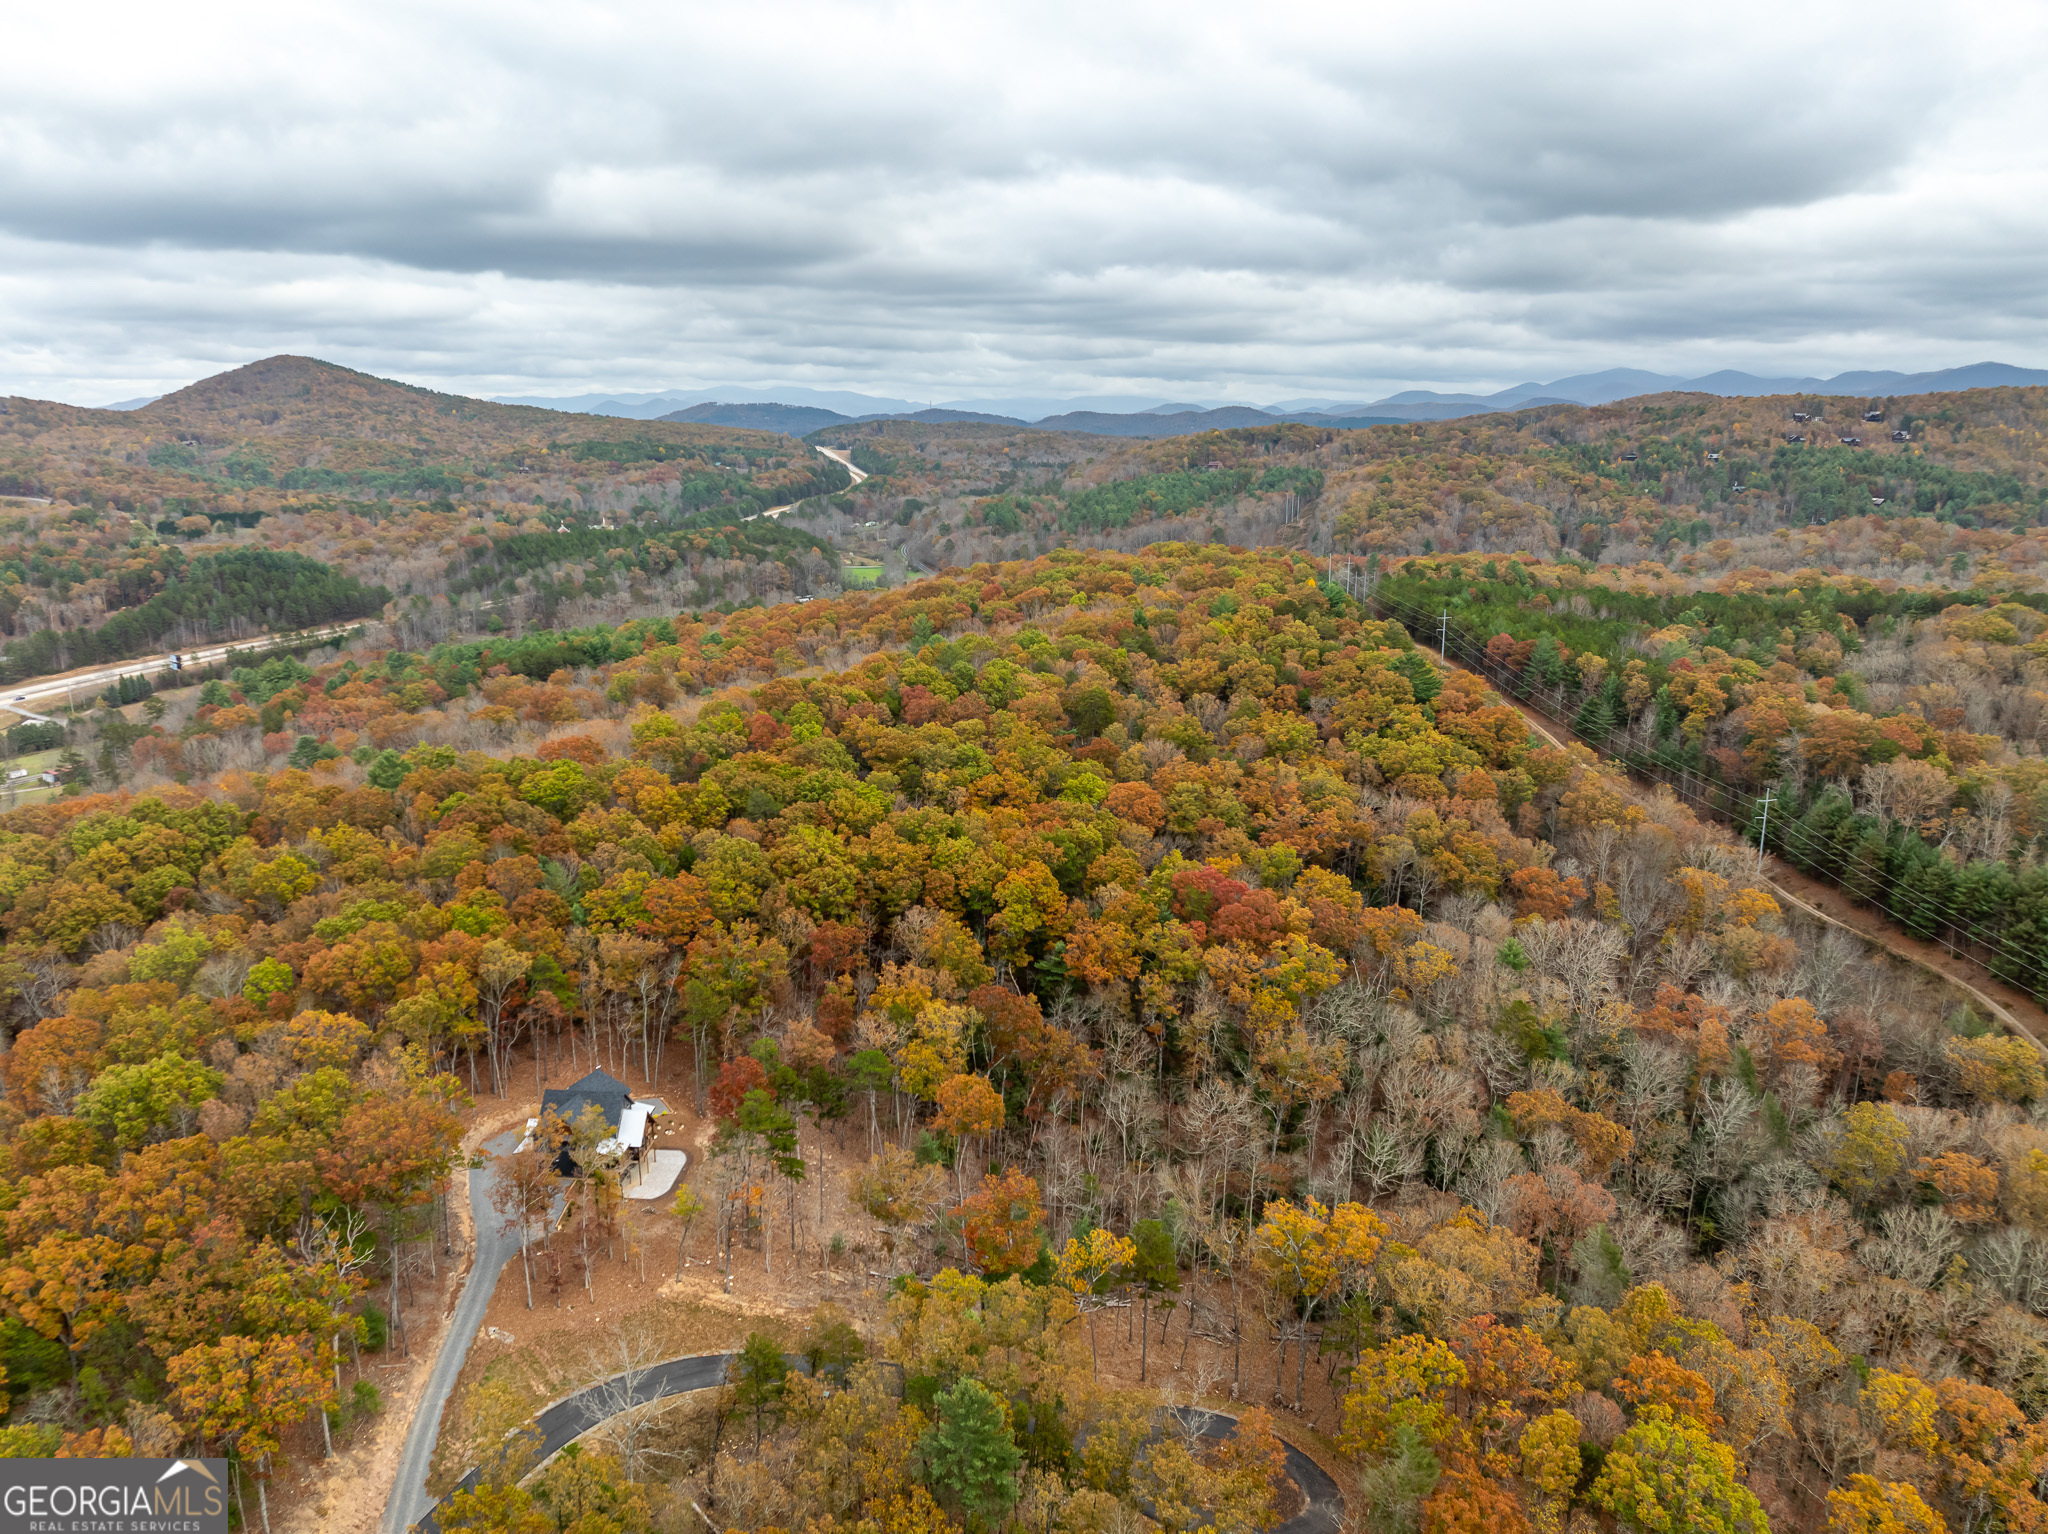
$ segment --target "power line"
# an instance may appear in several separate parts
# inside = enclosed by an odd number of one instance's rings
[[[1842,893],[1908,924],[1916,917],[1926,932],[1924,940],[1933,942],[1956,958],[1995,971],[2002,964],[2024,985],[2027,976],[2048,981],[2048,971],[2039,957],[2016,949],[2004,933],[1993,935],[1972,931],[1971,940],[1994,951],[1994,958],[1988,963],[1942,935],[1940,928],[1964,926],[1953,912],[1944,911],[1911,892],[1883,866],[1867,870],[1875,898],[1860,897],[1836,880],[1831,880]],[[1825,869],[1834,859],[1832,847],[1825,856],[1817,852],[1806,828],[1795,821],[1780,831],[1780,845],[1790,851],[1796,839],[1795,861],[1816,869]],[[1736,816],[1678,783],[1657,777],[1660,784],[1713,817],[1734,821]],[[1653,763],[1690,776],[1695,772],[1691,765],[1666,754],[1644,752]],[[1631,766],[1629,757],[1607,750],[1626,766]]]
[[[1902,921],[1898,907],[1908,908],[1928,932],[1927,938],[1958,959],[1982,967],[1998,976],[1996,965],[2003,965],[2036,996],[2048,994],[2048,969],[2043,957],[2017,949],[2005,934],[1972,933],[1972,940],[1997,955],[1991,963],[1965,951],[1937,929],[1958,925],[1952,912],[1945,912],[1910,891],[1883,866],[1870,868],[1869,880],[1878,887],[1879,898],[1860,901]],[[1795,821],[1780,831],[1780,845],[1790,848],[1792,836],[1799,839],[1798,860],[1823,869],[1827,861],[1814,854],[1806,828]],[[1678,783],[1658,778],[1654,779],[1713,818],[1735,821],[1734,814]],[[1481,674],[1499,682],[1500,665],[1461,635],[1461,657],[1470,655]],[[1388,607],[1408,621],[1429,617],[1410,604],[1375,590],[1372,605]],[[1703,776],[1689,763],[1652,750],[1639,752],[1655,764],[1687,776]],[[1554,715],[1547,716],[1572,736],[1583,740],[1576,728]],[[1632,766],[1628,757],[1602,745],[1626,767]],[[1860,898],[1836,881],[1830,881],[1853,901]],[[1759,836],[1759,858],[1766,841]],[[1503,685],[1512,697],[1515,688]]]

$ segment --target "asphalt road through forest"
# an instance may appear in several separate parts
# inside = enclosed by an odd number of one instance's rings
[[[870,476],[853,464],[847,451],[816,447],[815,451],[847,468],[852,478],[852,485],[857,485]],[[793,502],[769,508],[755,515],[776,520],[799,503]]]
[[[1346,1502],[1335,1481],[1301,1449],[1283,1440],[1286,1474],[1302,1495],[1303,1509],[1273,1530],[1271,1534],[1342,1534]],[[619,1399],[603,1380],[548,1407],[535,1421],[542,1434],[535,1461],[541,1464],[602,1421]],[[680,1357],[645,1369],[631,1394],[637,1405],[721,1384],[736,1353]],[[1205,1440],[1219,1441],[1235,1435],[1237,1418],[1202,1408],[1170,1407],[1186,1427]],[[424,1534],[439,1534],[439,1522],[429,1516],[437,1506],[423,1508]],[[470,1474],[459,1484],[463,1490],[475,1484]],[[790,1366],[803,1370],[803,1362],[791,1355]]]
[[[92,695],[124,677],[160,675],[169,671],[168,654],[159,654],[140,659],[28,681],[9,688],[0,686],[0,708],[25,717],[42,718],[31,711],[38,702],[54,707],[76,696],[90,701]],[[259,653],[282,641],[317,640],[341,636],[362,625],[365,619],[280,635],[259,635],[235,642],[180,651],[187,669],[202,669],[238,653]]]

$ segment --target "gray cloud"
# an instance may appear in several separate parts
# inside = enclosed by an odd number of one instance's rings
[[[1505,4],[1425,13],[1356,7],[811,5],[545,7],[443,3],[244,7],[37,16],[0,56],[0,390],[110,400],[285,349],[452,388],[521,392],[771,378],[926,397],[1004,390],[1279,395],[1410,383],[1504,383],[1601,367],[1807,369],[2048,360],[2040,255],[2048,224],[2043,19],[2026,7],[1964,7],[1935,27],[1906,7],[1720,9],[1695,16]]]

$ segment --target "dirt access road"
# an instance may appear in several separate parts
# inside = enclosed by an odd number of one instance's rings
[[[1762,880],[1777,896],[1823,923],[1840,928],[1966,993],[2017,1034],[2048,1055],[2048,1012],[2025,993],[1991,975],[1985,966],[1958,956],[1936,943],[1916,938],[1885,918],[1853,902],[1839,888],[1792,868],[1768,854],[1762,862]],[[1440,656],[1438,665],[1476,676],[1516,709],[1539,737],[1560,748],[1576,741],[1535,708],[1501,693],[1484,674]]]

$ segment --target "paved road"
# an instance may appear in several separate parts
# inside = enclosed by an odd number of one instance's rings
[[[847,468],[852,478],[852,484],[857,485],[868,477],[867,472],[861,470],[852,462],[849,451],[837,450],[820,446],[816,450]]]
[[[434,1506],[425,1485],[443,1411],[483,1320],[503,1266],[519,1252],[519,1240],[501,1229],[489,1196],[490,1165],[469,1170],[469,1192],[476,1246],[475,1260],[459,1296],[424,1389],[413,1414],[383,1524],[386,1534],[400,1534]],[[511,1129],[485,1142],[482,1148],[487,1158],[511,1152],[523,1135],[523,1128]]]
[[[1344,1527],[1344,1499],[1334,1480],[1303,1452],[1284,1440],[1286,1473],[1304,1497],[1304,1510],[1274,1529],[1273,1534],[1340,1534]],[[606,1418],[608,1380],[586,1388],[547,1408],[535,1421],[542,1435],[537,1462],[546,1460]],[[721,1384],[735,1354],[684,1356],[647,1369],[633,1397],[641,1404]],[[1174,1408],[1177,1416],[1203,1438],[1218,1440],[1235,1435],[1236,1418],[1204,1409]],[[440,1534],[433,1508],[423,1507],[414,1534]],[[459,1483],[459,1490],[474,1485],[474,1471]],[[791,1357],[791,1365],[801,1368],[801,1361]]]
[[[545,1409],[535,1421],[542,1435],[535,1463],[543,1462],[605,1419],[608,1413],[598,1400],[611,1381],[602,1381],[569,1396]],[[637,1405],[692,1391],[722,1384],[728,1365],[738,1354],[693,1355],[654,1365],[645,1372],[634,1397]],[[422,1495],[413,1526],[415,1534],[439,1534],[438,1503],[431,1503]],[[476,1471],[470,1470],[457,1484],[457,1490],[468,1490],[476,1484]],[[387,1534],[400,1534],[407,1524],[391,1524],[387,1514]]]
[[[1304,1510],[1275,1528],[1272,1534],[1340,1534],[1344,1527],[1345,1501],[1335,1481],[1304,1452],[1283,1440],[1286,1473],[1305,1498]],[[1175,1408],[1176,1415],[1204,1438],[1218,1441],[1235,1435],[1237,1421],[1226,1414],[1195,1408]]]
[[[126,677],[158,675],[169,671],[168,655],[154,655],[146,658],[72,673],[61,677],[37,679],[0,690],[0,708],[37,722],[45,722],[44,717],[31,711],[32,704],[43,702],[53,706],[74,696],[87,699],[113,682]],[[287,635],[261,635],[235,642],[180,652],[188,669],[202,669],[237,653],[257,652],[282,642],[335,638],[363,625],[361,621],[325,626]]]
[[[867,478],[868,474],[854,466],[847,452],[816,446],[815,451],[847,468],[852,478],[852,484],[857,485]],[[788,503],[780,506],[768,508],[755,515],[777,520],[785,513],[799,503]]]
[[[722,1384],[728,1366],[737,1354],[686,1356],[648,1368],[634,1397],[639,1404]],[[606,1388],[602,1382],[551,1406],[536,1419],[543,1435],[536,1463],[547,1459],[605,1419],[606,1411],[595,1403],[598,1393]]]

